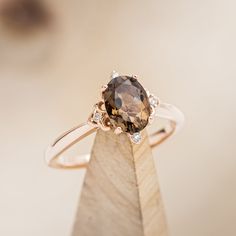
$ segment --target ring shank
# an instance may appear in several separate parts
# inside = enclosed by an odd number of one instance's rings
[[[86,167],[88,162],[89,162],[90,156],[89,154],[70,157],[65,155],[66,156],[62,155],[72,146],[93,133],[98,129],[93,127],[92,127],[86,123],[79,124],[81,125],[75,127],[63,134],[54,141],[48,148],[45,155],[48,166],[55,168],[64,168],[62,169],[68,168],[72,169],[73,168],[82,168]]]
[[[75,127],[63,134],[52,143],[48,148],[46,152],[46,161],[49,166],[55,168],[71,169],[76,168],[82,168],[86,167],[90,159],[90,155],[82,155],[71,157],[63,155],[69,148],[83,139],[88,136],[95,132],[99,128],[93,127],[86,123],[83,123],[76,127]],[[152,149],[157,146],[164,141],[169,137],[175,134],[182,126],[184,122],[184,115],[179,109],[172,105],[164,103],[160,103],[157,109],[155,116],[159,118],[168,120],[168,123],[161,129],[155,132],[150,135],[150,145]]]
[[[150,140],[150,144],[151,148],[153,148],[157,146],[171,136],[172,136],[178,132],[182,127],[185,119],[183,114],[179,109],[174,106],[170,104],[164,103],[160,103],[155,115],[158,118],[164,119],[168,121],[168,123],[161,129],[153,133],[149,136]]]

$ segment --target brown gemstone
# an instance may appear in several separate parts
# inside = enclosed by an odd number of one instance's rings
[[[149,115],[150,117],[151,109],[148,97],[146,92],[140,83],[135,78],[127,76],[119,76],[112,79],[108,84],[107,89],[103,92],[103,96],[105,104],[106,110],[110,118],[112,124],[114,128],[119,127],[125,132],[132,134],[140,131],[144,129],[148,123]]]

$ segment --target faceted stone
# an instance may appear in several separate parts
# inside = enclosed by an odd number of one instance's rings
[[[159,100],[158,102],[158,98],[152,95],[149,97],[149,101],[150,105],[154,106],[152,107],[157,107]]]
[[[151,108],[147,94],[145,90],[136,78],[131,77],[127,76],[119,76],[112,79],[108,84],[107,89],[103,92],[103,96],[107,113],[114,128],[121,127],[122,131],[132,134],[139,132],[147,126],[149,117],[151,112]]]
[[[93,117],[93,119],[96,123],[97,122],[101,120],[101,114],[97,112],[96,112]]]
[[[138,132],[139,133],[135,133],[130,136],[132,141],[137,144],[141,142],[142,138],[141,134]]]

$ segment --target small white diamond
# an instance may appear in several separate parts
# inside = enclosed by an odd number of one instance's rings
[[[101,120],[101,114],[97,112],[96,112],[93,117],[93,119],[96,123],[97,122]]]
[[[131,140],[135,143],[137,144],[140,143],[142,138],[140,133],[139,132],[137,133],[133,133],[135,134],[131,135]]]
[[[112,71],[112,73],[111,77],[114,78],[118,77],[119,75],[119,73],[115,71]]]
[[[154,106],[155,108],[157,106],[159,101],[158,102],[158,98],[154,96],[150,96],[149,99],[150,105]]]

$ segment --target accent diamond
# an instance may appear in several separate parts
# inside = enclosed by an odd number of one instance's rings
[[[150,95],[149,99],[150,105],[154,106],[152,107],[157,107],[159,101],[158,98],[152,95]]]
[[[136,144],[140,143],[142,139],[141,135],[138,131],[138,133],[134,133],[134,134],[130,136],[132,141]]]
[[[97,112],[95,112],[93,118],[94,121],[97,122],[101,120],[101,114]]]

